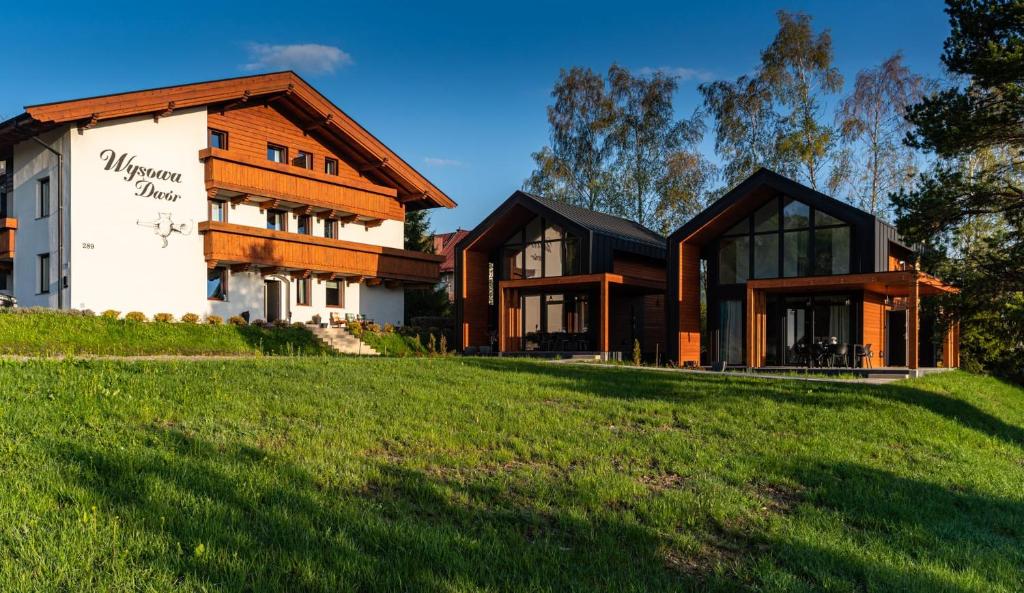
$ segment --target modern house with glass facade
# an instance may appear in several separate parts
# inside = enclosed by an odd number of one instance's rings
[[[456,245],[455,259],[456,329],[459,348],[468,352],[537,353],[597,352],[612,358],[631,351],[637,340],[648,357],[665,350],[665,237],[630,221],[521,192],[516,192]]]
[[[0,159],[5,165],[0,184],[0,291],[15,295],[20,306],[130,311],[248,316],[252,319],[304,321],[349,313],[365,315],[382,323],[403,321],[404,288],[437,284],[441,257],[403,249],[405,213],[422,208],[455,207],[452,200],[361,126],[293,72],[282,72],[36,105],[0,125]]]
[[[669,357],[681,365],[722,363],[754,368],[831,365],[906,367],[958,366],[958,327],[953,327],[939,334],[933,319],[921,315],[922,300],[956,289],[916,269],[914,249],[902,242],[895,229],[877,217],[762,168],[671,235],[668,240],[668,302],[666,315],[670,329]],[[702,302],[707,316],[702,322]]]

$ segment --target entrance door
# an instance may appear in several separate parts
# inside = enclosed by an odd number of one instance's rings
[[[281,309],[281,282],[277,280],[265,280],[265,295],[266,321],[271,322],[278,320],[282,318]]]
[[[886,361],[889,366],[907,366],[906,354],[907,344],[906,311],[887,311],[887,318],[886,336],[887,344],[886,353],[887,351]]]

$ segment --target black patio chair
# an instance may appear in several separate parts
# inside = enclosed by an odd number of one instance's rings
[[[848,356],[849,352],[849,345],[845,343],[835,344],[831,357],[831,366],[849,367],[849,362]]]
[[[854,350],[854,355],[857,365],[862,368],[873,368],[872,359],[873,359],[872,344],[868,344],[864,345],[855,345]]]

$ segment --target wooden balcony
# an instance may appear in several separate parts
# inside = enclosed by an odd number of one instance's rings
[[[396,189],[377,185],[363,179],[329,175],[295,166],[256,159],[216,148],[210,148],[199,151],[199,158],[205,163],[205,179],[208,196],[255,202],[286,202],[291,204],[311,207],[317,211],[333,211],[335,216],[358,215],[363,220],[404,220],[405,207],[398,201]]]
[[[13,260],[15,252],[15,240],[16,230],[18,226],[18,221],[14,218],[2,218],[0,221],[0,260]]]
[[[347,278],[351,281],[366,280],[370,285],[386,282],[390,285],[403,283],[434,284],[439,280],[439,267],[444,257],[419,252],[364,244],[348,241],[257,228],[218,222],[204,222],[199,224],[199,232],[204,235],[204,253],[209,266],[230,265],[240,268],[257,268],[263,271],[315,274],[321,277]]]

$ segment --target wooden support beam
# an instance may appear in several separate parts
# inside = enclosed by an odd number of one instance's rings
[[[308,133],[316,130],[320,128],[325,127],[331,124],[333,120],[333,114],[329,114],[321,120],[311,123],[303,128],[304,135],[308,135]]]
[[[84,131],[92,128],[96,126],[98,122],[98,113],[93,113],[89,119],[81,121],[77,126],[79,135],[85,132]]]
[[[219,113],[223,116],[226,111],[242,106],[247,103],[251,96],[251,91],[247,89],[243,93],[241,97],[235,101],[226,104],[222,106]]]
[[[332,279],[334,275],[331,273],[318,273],[314,275],[318,281],[322,282],[327,281]]]
[[[174,110],[175,106],[175,101],[169,101],[167,107],[163,110],[159,112],[154,113],[153,118],[155,123],[158,123],[161,117],[165,117],[171,115]]]
[[[296,270],[291,273],[292,278],[297,279],[306,279],[312,276],[312,270]]]
[[[240,204],[246,203],[249,199],[249,194],[241,194],[229,198],[230,203],[233,208]]]
[[[276,274],[280,274],[282,272],[282,268],[277,266],[270,266],[268,267],[264,267],[260,268],[260,272],[262,276],[267,276]]]
[[[359,275],[353,275],[345,278],[347,286],[354,284],[358,285],[363,281],[363,277]]]
[[[363,220],[364,227],[366,230],[377,227],[382,225],[384,219],[369,219],[364,221]]]
[[[371,278],[367,278],[365,281],[365,285],[371,287],[375,287],[380,285],[383,283],[383,279],[378,277]]]
[[[338,217],[340,215],[339,211],[331,209],[327,209],[325,210],[321,210],[316,213],[317,218],[324,220],[331,220]]]
[[[351,215],[343,216],[339,216],[337,219],[340,225],[343,226],[346,224],[351,223],[357,221],[358,215],[353,214]]]
[[[385,287],[389,289],[396,289],[402,287],[403,283],[398,280],[386,280],[384,283]]]
[[[610,305],[609,300],[610,296],[609,289],[609,284],[607,280],[603,279],[600,284],[600,319],[598,349],[601,353],[610,351],[609,328],[609,311]]]
[[[218,194],[218,188],[214,187],[210,188],[207,188],[207,195],[209,199],[215,198]]]
[[[265,211],[269,209],[276,209],[280,203],[280,200],[276,199],[268,199],[258,203],[259,208],[261,211]]]
[[[917,369],[919,364],[919,284],[917,274],[913,274],[909,291],[907,311],[907,366],[911,369]]]
[[[207,265],[208,269],[212,269],[216,268],[219,262],[217,260],[211,259],[207,261]]]
[[[374,163],[370,163],[366,165],[361,166],[358,170],[362,173],[368,172],[383,168],[388,166],[389,157],[385,157]]]
[[[230,267],[231,272],[234,273],[255,272],[259,271],[259,267],[257,265],[250,263],[243,263],[239,264],[235,264]]]
[[[308,205],[304,205],[292,209],[292,212],[296,215],[308,215],[312,213],[313,207]]]

